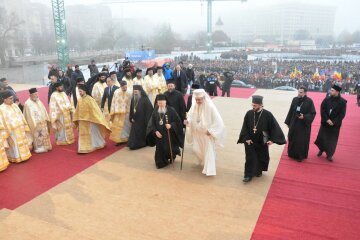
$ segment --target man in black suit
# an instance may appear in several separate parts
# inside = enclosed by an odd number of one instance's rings
[[[186,94],[187,89],[188,85],[187,76],[186,78],[186,73],[182,70],[180,65],[177,65],[173,73],[172,77],[174,81],[176,86],[176,90],[177,90],[183,94]]]
[[[108,108],[108,112],[112,111],[111,110],[111,105],[113,97],[115,90],[119,88],[119,87],[116,86],[115,83],[112,78],[108,77],[106,81],[108,87],[105,88],[104,93],[102,99],[101,106],[101,110],[104,111],[104,108],[106,100],[109,102],[107,102]]]

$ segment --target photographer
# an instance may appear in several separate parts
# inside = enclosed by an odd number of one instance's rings
[[[226,92],[228,98],[229,96],[230,98],[230,93],[231,85],[234,79],[233,75],[234,74],[229,71],[227,71],[223,73],[224,75],[224,82],[222,86],[222,97],[226,96],[225,95]]]

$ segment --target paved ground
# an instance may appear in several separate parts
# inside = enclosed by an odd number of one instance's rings
[[[178,161],[174,170],[172,166],[160,170],[156,170],[153,158],[154,148],[147,148],[130,152],[127,148],[119,151],[13,211],[5,210],[0,211],[0,231],[3,239],[137,239],[174,239],[215,240],[250,239],[274,175],[284,147],[274,145],[271,149],[271,162],[269,172],[248,184],[242,184],[244,161],[244,147],[236,143],[245,112],[250,108],[251,99],[219,98],[213,100],[219,109],[226,125],[227,135],[225,147],[218,150],[217,165],[217,177],[207,177],[201,174],[202,168],[195,165],[195,159],[190,146],[185,146],[184,169],[180,171]],[[268,90],[259,90],[255,93],[263,95],[265,108],[272,111],[284,130],[288,131],[283,123],[294,92],[283,92]]]

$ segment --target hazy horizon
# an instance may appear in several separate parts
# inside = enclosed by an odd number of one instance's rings
[[[107,4],[105,0],[74,0],[70,1],[65,1],[65,5],[84,4],[82,5],[103,4],[108,6],[112,9],[112,18],[138,18],[151,20],[151,24],[169,23],[175,33],[179,33],[185,36],[201,31],[206,31],[206,25],[207,5],[206,0],[192,1],[179,1],[136,3]],[[270,4],[268,0],[249,0],[244,3],[237,1],[218,1],[214,0],[213,5],[213,27],[218,18],[221,17],[225,25],[232,24],[224,20],[228,15],[240,14],[250,9],[269,6],[284,3],[302,3],[316,5],[313,7],[318,7],[322,5],[327,6],[332,6],[336,8],[334,32],[336,36],[344,30],[352,32],[360,29],[360,18],[357,11],[360,9],[360,1],[350,0],[319,0],[315,2],[310,0],[273,0]],[[34,2],[40,2],[51,6],[51,0],[31,0]]]

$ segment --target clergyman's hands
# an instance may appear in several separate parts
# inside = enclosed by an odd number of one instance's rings
[[[298,119],[304,119],[304,116],[301,112],[299,117],[298,115]]]
[[[171,124],[165,124],[165,126],[168,130],[171,129]]]
[[[253,141],[251,140],[246,140],[246,143],[249,145],[253,144]]]
[[[328,125],[333,126],[334,125],[332,121],[329,119],[327,121]]]
[[[158,138],[162,138],[162,134],[158,131],[155,132],[155,133]]]
[[[273,144],[273,142],[272,141],[268,141],[267,144],[269,146]]]
[[[188,125],[189,121],[188,123],[188,120],[185,119],[184,121],[184,125]]]

